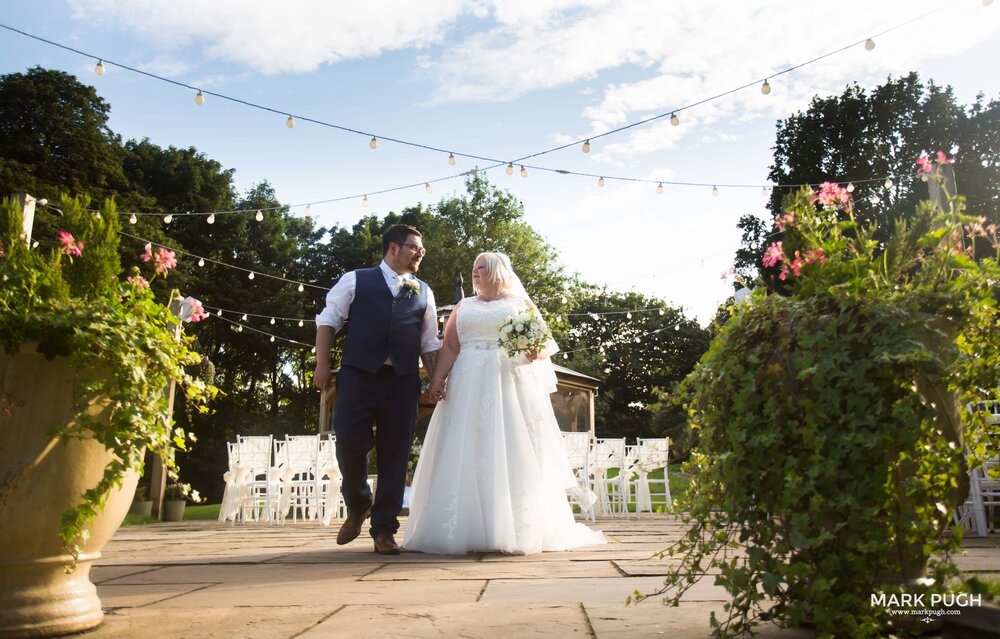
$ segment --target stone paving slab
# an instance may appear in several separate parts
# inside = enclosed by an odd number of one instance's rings
[[[663,579],[656,577],[620,577],[614,578],[545,579],[498,579],[490,580],[480,600],[486,602],[511,601],[556,603],[608,603],[622,605],[635,590],[644,593],[656,592],[662,585]],[[722,601],[727,598],[724,589],[713,585],[711,578],[699,581],[685,593],[684,601]]]
[[[385,639],[389,637],[400,637],[408,639],[452,639],[456,637],[472,637],[484,639],[517,639],[588,638],[593,637],[586,617],[580,605],[510,604],[467,604],[381,606],[349,605],[301,635],[300,639],[321,639],[336,637],[348,637],[360,639]]]
[[[524,579],[552,578],[557,579],[617,577],[621,575],[610,561],[573,562],[528,562],[506,563],[492,562],[488,563],[474,562],[386,564],[364,576],[362,581],[387,581],[410,580],[414,581],[443,580],[465,580],[472,579],[485,580],[505,578]]]
[[[277,587],[283,587],[296,582],[322,582],[332,579],[361,578],[372,571],[373,567],[367,564],[346,564],[314,565],[267,564],[239,565],[215,565],[210,571],[199,565],[165,566],[104,581],[104,585],[193,584],[273,584]]]
[[[223,607],[213,608],[201,607],[189,613],[165,614],[165,610],[154,608],[124,608],[106,612],[104,625],[94,630],[78,636],[82,639],[293,639],[330,616],[340,608],[333,606],[326,607],[296,606],[292,607]]]

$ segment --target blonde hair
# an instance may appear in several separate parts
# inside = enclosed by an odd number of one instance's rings
[[[474,261],[474,265],[482,259],[486,268],[486,280],[498,284],[498,293],[502,295],[507,293],[510,289],[514,278],[511,263],[509,257],[503,253],[493,252],[483,252],[478,255]],[[480,291],[476,290],[474,285],[474,292],[478,295]]]

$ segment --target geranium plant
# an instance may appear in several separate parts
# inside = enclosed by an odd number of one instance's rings
[[[661,591],[675,605],[691,585],[711,571],[731,596],[722,619],[711,618],[717,636],[736,636],[767,618],[782,626],[814,625],[819,636],[876,636],[903,619],[871,604],[872,594],[939,592],[962,587],[948,558],[961,534],[951,527],[954,511],[967,495],[968,451],[982,453],[985,428],[981,418],[958,408],[995,389],[1000,362],[1000,328],[997,321],[998,242],[996,225],[963,215],[961,198],[951,198],[946,211],[928,201],[896,225],[892,237],[884,246],[874,239],[874,229],[856,224],[848,191],[833,183],[791,194],[775,224],[784,235],[765,252],[764,266],[777,269],[786,294],[771,293],[761,281],[747,303],[732,306],[732,315],[685,384],[686,399],[698,443],[687,469],[693,477],[682,507],[689,527],[685,536],[666,552],[683,557]]]
[[[155,298],[148,282],[176,265],[175,257],[164,249],[145,251],[154,268],[148,280],[137,270],[122,279],[119,257],[119,221],[113,202],[107,202],[100,213],[86,209],[89,200],[63,197],[59,205],[63,227],[51,251],[43,251],[23,238],[21,209],[16,201],[4,201],[0,213],[0,341],[8,355],[28,346],[50,359],[63,357],[80,372],[75,393],[75,420],[55,428],[47,445],[15,468],[8,469],[0,481],[0,501],[31,474],[55,443],[68,438],[93,438],[115,455],[98,483],[81,496],[81,502],[62,516],[61,537],[75,558],[87,537],[86,528],[112,488],[119,487],[129,470],[141,471],[145,450],[160,455],[169,469],[174,466],[174,449],[185,449],[189,434],[171,427],[164,390],[171,381],[180,385],[189,401],[203,411],[217,390],[189,375],[185,367],[199,363],[202,357],[191,349],[191,341],[179,332],[179,318]],[[17,411],[23,400],[0,388],[0,405],[7,414]],[[108,406],[99,419],[88,409],[97,396]]]

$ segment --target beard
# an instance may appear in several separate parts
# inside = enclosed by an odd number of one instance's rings
[[[418,272],[420,263],[420,259],[415,259],[410,262],[409,266],[412,273],[415,274]]]

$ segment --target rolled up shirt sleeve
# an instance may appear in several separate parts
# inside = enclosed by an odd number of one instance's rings
[[[431,289],[427,286],[427,304],[422,325],[421,336],[421,354],[439,350],[441,347],[441,341],[438,337],[438,327],[435,298]]]
[[[325,307],[315,318],[317,327],[322,326],[329,326],[333,328],[334,333],[340,332],[347,320],[350,307],[355,297],[356,285],[356,275],[353,270],[343,275],[327,294]]]

